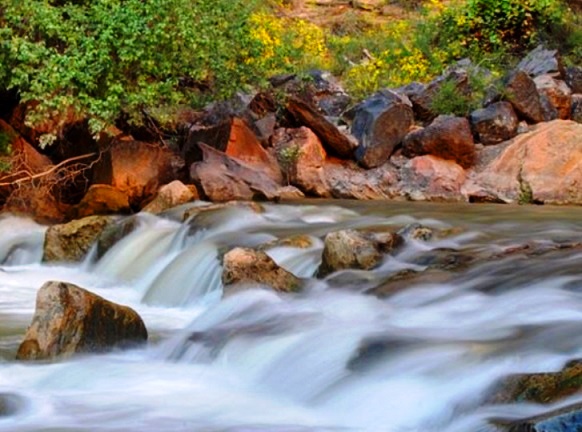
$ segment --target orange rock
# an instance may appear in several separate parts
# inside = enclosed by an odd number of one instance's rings
[[[82,218],[87,216],[126,213],[130,211],[130,207],[128,197],[126,193],[110,185],[94,184],[89,189],[79,204],[74,209],[74,217],[78,218]]]
[[[478,174],[468,195],[487,194],[505,202],[532,202],[562,204],[582,204],[582,125],[571,121],[556,120],[551,122],[539,124],[530,132],[520,135],[512,140],[509,145]]]

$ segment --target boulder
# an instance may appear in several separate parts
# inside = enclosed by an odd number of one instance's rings
[[[582,204],[582,139],[582,125],[570,121],[556,120],[551,122],[536,125],[530,132],[518,136],[508,143],[486,166],[473,180],[477,188],[469,193],[487,195],[504,202],[563,204]]]
[[[509,432],[557,432],[578,431],[582,422],[582,404],[578,403],[557,409],[552,410],[532,417],[524,418],[518,420],[502,421],[497,421],[496,423],[504,425]]]
[[[392,91],[385,90],[379,92],[357,105],[352,111],[353,119],[351,127],[351,133],[358,141],[358,147],[355,152],[356,160],[366,168],[372,168],[382,165],[389,159],[395,148],[403,139],[414,122],[414,116],[411,102],[406,96],[402,96]]]
[[[127,194],[131,207],[140,208],[143,201],[150,199],[156,192],[160,186],[179,177],[178,172],[180,162],[175,157],[169,149],[157,145],[136,141],[114,141],[106,152],[102,155],[101,160],[94,169],[93,184],[104,184],[112,186]]]
[[[61,357],[67,357],[79,353],[102,352],[121,347],[145,343],[148,337],[147,330],[140,316],[131,308],[113,303],[84,289],[70,283],[51,281],[44,284],[38,291],[35,314],[17,353],[17,360],[51,360]]]
[[[578,123],[582,123],[582,94],[573,94],[572,98],[571,119],[576,122]]]
[[[399,189],[401,194],[412,200],[445,201],[453,201],[462,200],[461,188],[466,179],[466,172],[461,166],[451,160],[445,160],[435,156],[429,155],[416,157],[409,161],[401,170],[401,181]]]
[[[130,206],[127,194],[113,186],[100,184],[94,184],[89,189],[79,204],[72,209],[73,216],[76,218],[83,218],[88,216],[126,213],[130,212]]]
[[[234,289],[233,285],[248,284],[256,284],[270,286],[274,291],[287,293],[300,291],[302,285],[301,280],[275,263],[275,261],[262,251],[246,248],[235,248],[224,255],[223,264],[222,282],[225,287],[225,293]]]
[[[539,93],[533,80],[526,72],[518,69],[508,76],[505,82],[505,92],[507,101],[511,103],[518,115],[522,117],[526,120],[533,123],[538,123],[545,120]]]
[[[173,207],[187,203],[198,198],[193,192],[191,188],[188,187],[178,180],[174,180],[174,181],[159,188],[159,189],[153,200],[148,203],[141,211],[157,214],[155,213],[160,213]]]
[[[190,174],[193,181],[200,185],[200,189],[209,200],[220,202],[236,200],[244,200],[263,199],[272,200],[280,198],[279,185],[273,181],[270,177],[262,172],[251,167],[239,160],[204,144],[199,144],[204,154],[203,161],[194,163],[191,167]]]
[[[394,198],[397,193],[397,186],[399,178],[397,169],[389,163],[387,163],[379,167],[367,170],[358,165],[352,161],[329,160],[325,167],[325,177],[330,189],[331,194],[334,198],[345,199],[370,200],[378,200]]]
[[[331,198],[330,188],[327,182],[324,166],[327,155],[318,137],[309,129],[305,127],[295,129],[278,129],[273,137],[273,144],[287,177],[288,183],[299,188],[304,193],[311,196]]]
[[[351,158],[357,145],[356,139],[345,134],[335,125],[313,107],[297,97],[290,97],[286,106],[287,110],[299,125],[308,127],[315,133],[330,152],[342,158]]]
[[[187,138],[181,148],[181,154],[187,166],[190,166],[194,163],[203,160],[203,153],[198,144],[202,142],[220,151],[224,151],[228,142],[230,136],[232,119],[228,118],[223,118],[216,123],[208,125],[202,124],[196,124],[190,127]]]
[[[317,277],[324,277],[336,271],[348,269],[357,269],[368,270],[377,266],[382,262],[384,254],[390,251],[400,245],[402,241],[401,237],[394,233],[387,231],[380,232],[349,230],[343,230],[329,233],[325,236],[322,263],[317,272]]]
[[[556,78],[561,78],[564,76],[565,72],[561,57],[558,50],[549,50],[540,45],[526,55],[526,57],[521,60],[517,66],[517,69],[525,72],[532,77],[549,74]]]
[[[475,155],[475,147],[469,121],[465,118],[450,116],[440,116],[427,127],[413,131],[406,136],[403,143],[403,155],[410,158],[425,155],[431,155],[436,156],[442,159],[454,161],[464,168],[468,168],[474,163]]]
[[[541,98],[542,106],[550,108],[545,110],[545,119],[548,121],[558,119],[566,120],[570,118],[572,101],[572,93],[570,89],[564,81],[554,79],[549,75],[540,75],[534,79],[537,88]]]
[[[582,93],[582,67],[578,66],[573,66],[566,68],[565,75],[565,81],[573,93],[578,93],[578,94]]]
[[[85,218],[69,222],[64,224],[54,225],[48,228],[45,235],[43,261],[48,262],[76,262],[80,260],[84,257],[103,231],[114,219],[112,216],[90,216]]]
[[[476,110],[471,113],[470,118],[472,129],[479,142],[485,145],[497,144],[510,139],[514,137],[517,133],[519,121],[511,104],[507,102],[497,102],[485,108]]]

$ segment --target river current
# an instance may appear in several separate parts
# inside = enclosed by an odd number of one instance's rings
[[[428,251],[444,248],[468,255],[502,251],[528,244],[538,248],[582,241],[582,208],[341,202],[305,203],[294,205],[267,204],[262,214],[244,207],[230,207],[185,223],[179,221],[185,207],[174,209],[161,217],[147,214],[136,215],[139,227],[98,259],[96,249],[81,264],[51,265],[41,263],[45,228],[29,220],[6,215],[0,219],[0,365],[0,432],[114,431],[289,432],[335,431],[406,432],[483,432],[496,430],[493,420],[529,417],[562,405],[543,406],[529,403],[494,405],[484,403],[498,380],[509,374],[560,370],[569,360],[582,358],[582,248],[558,248],[550,254],[514,254],[461,268],[445,282],[427,279],[381,299],[366,293],[400,269],[424,270],[417,257]],[[148,346],[134,350],[82,356],[55,363],[20,363],[13,358],[34,313],[36,290],[49,279],[72,282],[117,303],[131,306],[142,316],[150,334]],[[412,240],[372,271],[342,271],[319,280],[312,277],[320,263],[324,234],[337,229],[388,226],[396,230],[415,221],[447,234],[427,242]],[[276,247],[267,253],[283,267],[308,281],[302,294],[284,295],[256,287],[222,298],[220,252],[231,246],[253,246],[297,234],[312,236],[311,248]],[[582,396],[572,396],[561,405],[582,401]]]

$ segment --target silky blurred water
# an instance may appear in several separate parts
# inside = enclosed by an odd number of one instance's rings
[[[0,221],[0,376],[0,431],[206,431],[210,432],[401,431],[494,431],[491,419],[529,417],[549,408],[531,404],[492,406],[484,403],[495,382],[507,374],[558,370],[568,361],[582,356],[582,248],[562,247],[582,241],[582,208],[339,202],[267,205],[261,214],[245,207],[226,207],[181,223],[182,207],[163,216],[137,215],[137,228],[98,260],[93,252],[83,263],[64,265],[41,264],[44,228],[26,219],[4,216]],[[34,312],[36,290],[49,279],[75,283],[115,302],[132,306],[143,318],[152,338],[143,349],[99,355],[85,355],[54,364],[17,363],[13,357]],[[323,245],[321,237],[336,229],[382,226],[397,229],[416,221],[442,234],[427,242],[413,240],[372,271],[343,271],[320,281],[311,277],[319,266]],[[311,246],[305,249],[279,246],[266,250],[278,263],[307,281],[304,293],[284,296],[257,287],[222,298],[220,256],[229,246],[255,246],[297,234],[311,236]],[[445,281],[429,278],[381,299],[365,293],[402,269],[424,270],[427,254],[443,249],[470,256],[498,256],[454,271]],[[579,401],[577,395],[560,404]]]

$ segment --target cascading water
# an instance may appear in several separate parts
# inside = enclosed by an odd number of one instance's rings
[[[484,405],[493,384],[507,374],[559,370],[567,361],[582,357],[582,248],[559,248],[566,243],[582,242],[582,209],[448,205],[337,203],[330,205],[267,205],[261,214],[248,207],[226,207],[179,222],[182,209],[161,217],[138,214],[135,229],[99,258],[93,253],[85,262],[74,265],[41,264],[44,228],[22,218],[0,218],[0,403],[0,431],[163,431],[294,432],[317,431],[494,431],[493,419],[518,419],[549,410],[536,404]],[[87,355],[52,364],[17,363],[13,357],[34,311],[36,290],[47,280],[67,280],[139,311],[152,337],[146,348],[100,355]],[[324,233],[344,228],[389,226],[397,229],[414,221],[449,232],[440,239],[426,242],[412,240],[373,271],[341,271],[320,280],[311,277],[320,264]],[[299,234],[310,236],[311,247],[299,248],[277,244],[266,250],[275,261],[307,282],[302,294],[282,295],[257,287],[222,298],[220,255],[231,246],[255,246]],[[366,293],[398,271],[427,269],[433,250],[445,249],[470,256],[498,254],[495,260],[457,268],[445,279],[434,276],[381,299]],[[536,247],[504,256],[503,252],[525,244]],[[576,394],[560,404],[582,401]],[[525,253],[549,248],[550,253]]]

